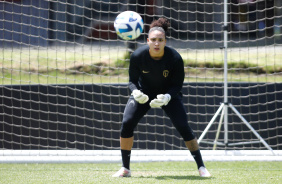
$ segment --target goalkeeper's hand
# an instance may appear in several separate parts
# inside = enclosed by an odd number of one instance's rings
[[[153,108],[160,108],[160,107],[168,104],[171,98],[172,97],[168,94],[160,94],[156,96],[158,97],[154,99],[150,102],[150,106]]]
[[[139,90],[136,90],[136,89],[132,91],[132,94],[134,98],[138,103],[142,104],[146,103],[149,99],[149,97],[145,94]]]

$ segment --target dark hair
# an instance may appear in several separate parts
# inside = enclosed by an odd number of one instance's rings
[[[152,21],[152,23],[150,25],[150,29],[154,27],[161,27],[163,28],[165,32],[167,32],[169,25],[170,27],[170,21],[169,23],[168,19],[164,18],[159,18],[159,19]]]

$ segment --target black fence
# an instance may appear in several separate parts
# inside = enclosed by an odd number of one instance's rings
[[[129,95],[129,91],[126,84],[116,85],[93,85],[10,85],[0,86],[0,149],[86,149],[119,149],[119,135],[120,123],[122,119],[122,114]],[[282,149],[282,125],[282,83],[269,84],[247,83],[230,83],[228,92],[230,97],[229,100],[252,126],[266,141],[273,149]],[[186,105],[189,123],[199,137],[223,101],[223,83],[185,83],[182,91],[184,95],[183,101]],[[176,149],[184,145],[178,134],[167,118],[162,118],[164,115],[162,110],[151,109],[146,117],[141,120],[137,128],[136,140],[134,147],[141,149]],[[229,135],[230,140],[240,140],[257,139],[235,114],[229,108],[229,130],[235,131]],[[207,134],[205,138],[214,139],[215,137],[217,126],[214,126]],[[262,144],[252,144],[240,148],[243,149],[250,147],[257,149],[264,147]],[[209,149],[206,144],[201,144],[202,149]],[[170,136],[162,136],[165,134]]]

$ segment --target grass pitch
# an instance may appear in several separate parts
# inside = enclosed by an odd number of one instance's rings
[[[36,48],[7,48],[0,50],[0,84],[5,85],[30,84],[69,84],[114,83],[128,83],[128,74],[129,56],[124,47],[116,47],[113,45],[106,47],[107,48],[93,45],[89,46],[85,45],[81,47],[58,47]],[[274,46],[270,47],[229,48],[228,57],[228,82],[281,82],[282,78],[282,60],[281,47]],[[224,52],[219,49],[204,49],[190,50],[185,49],[178,52],[183,56],[185,71],[185,82],[223,82],[225,77],[223,72],[224,64]]]
[[[206,162],[206,165],[212,175],[212,178],[203,178],[199,177],[195,162],[159,162],[133,163],[131,164],[132,176],[131,178],[113,178],[110,176],[120,169],[121,165],[112,163],[98,164],[94,163],[86,164],[0,164],[0,183],[17,183],[15,184],[28,183],[36,184],[43,183],[74,183],[72,184],[82,183],[89,184],[87,183],[116,184],[120,183],[124,184],[131,183],[137,184],[162,183],[216,183],[220,184],[225,183],[253,183],[257,184],[264,183],[275,184],[281,183],[282,179],[282,162],[262,162],[259,161],[255,162]]]

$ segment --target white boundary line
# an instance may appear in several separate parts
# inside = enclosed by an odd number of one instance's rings
[[[83,151],[79,150],[0,150],[0,163],[121,163],[121,158],[119,150],[87,150]],[[204,161],[282,161],[282,150],[274,150],[275,156],[268,150],[202,150],[201,151]],[[169,150],[165,151],[155,150],[132,150],[131,162],[143,162],[166,161],[194,161],[193,158],[188,150]]]

